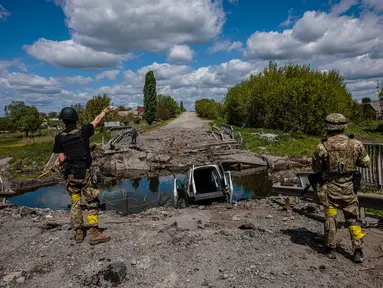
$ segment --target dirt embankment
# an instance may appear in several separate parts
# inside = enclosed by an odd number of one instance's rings
[[[276,203],[277,198],[236,203],[235,205],[220,204],[175,210],[174,208],[155,208],[139,214],[122,217],[108,211],[101,215],[102,227],[108,227],[107,232],[112,234],[113,238],[110,242],[94,246],[89,246],[89,239],[80,245],[74,245],[73,232],[69,230],[69,216],[67,212],[13,207],[0,209],[0,268],[0,285],[11,287],[112,287],[112,281],[119,287],[249,287],[383,287],[383,231],[369,228],[365,239],[367,260],[361,265],[354,264],[350,259],[351,247],[347,229],[340,229],[338,260],[331,260],[323,255],[323,223],[312,219],[323,217],[315,205],[303,203],[298,205],[310,218],[294,212],[289,213]]]

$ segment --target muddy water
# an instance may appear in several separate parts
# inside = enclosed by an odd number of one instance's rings
[[[133,213],[138,213],[146,209],[163,205],[171,201],[173,195],[174,175],[166,176],[147,178],[132,180],[124,180],[112,183],[105,183],[101,185],[101,192],[100,199],[104,209],[111,210],[116,210],[124,214]],[[9,199],[13,204],[31,207],[57,209],[67,209],[70,202],[70,198],[66,190],[64,185],[56,185],[51,187],[46,187]],[[267,176],[267,172],[257,172],[259,173],[243,176],[237,175],[233,176],[233,181],[234,191],[233,200],[250,199],[266,197],[270,193],[272,184]],[[184,175],[176,175],[177,179],[184,181]]]

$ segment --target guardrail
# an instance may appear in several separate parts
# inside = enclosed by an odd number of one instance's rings
[[[233,139],[234,139],[234,130],[232,126],[224,124],[221,124],[221,127],[222,131],[228,135]]]
[[[379,189],[381,189],[383,185],[383,173],[382,169],[383,159],[383,144],[371,143],[364,143],[367,152],[371,159],[371,163],[370,167],[366,168],[358,168],[362,175],[362,180],[366,182],[367,185],[371,185],[375,186]]]
[[[218,127],[214,125],[212,128],[213,132],[214,133],[218,134],[221,138],[222,142],[224,139],[224,138],[222,130],[218,128]]]
[[[309,185],[308,176],[314,172],[300,172],[296,174],[300,181],[302,187],[294,186],[284,186],[279,184],[273,185],[272,189],[273,193],[278,194],[295,197],[302,197],[309,199],[314,200],[314,191],[311,186],[306,193],[302,196],[301,195],[302,192],[307,185]],[[357,193],[360,207],[361,216],[364,220],[365,211],[364,213],[364,208],[369,208],[379,210],[383,210],[383,195],[366,193]]]

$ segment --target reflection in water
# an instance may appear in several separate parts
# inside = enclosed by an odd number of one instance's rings
[[[251,199],[262,198],[267,197],[272,189],[272,181],[268,177],[268,171],[263,171],[255,174],[243,176],[237,176],[237,175],[233,177],[234,189],[235,193],[233,199],[237,200],[244,199]]]
[[[128,180],[122,180],[118,182],[110,182],[109,184],[101,186],[100,202],[105,205],[106,210],[117,210],[124,214],[138,213],[145,209],[164,205],[172,200],[173,194],[174,176],[165,176],[163,177],[157,177]],[[56,185],[56,186],[41,188],[33,192],[27,193],[10,199],[11,202],[18,205],[33,207],[57,209],[67,209],[70,202],[70,198],[66,190],[64,185]],[[267,172],[243,176],[234,176],[233,181],[234,191],[233,200],[237,201],[243,199],[253,199],[267,196],[271,190],[272,183],[267,176]],[[184,175],[176,175],[177,179],[184,181]]]

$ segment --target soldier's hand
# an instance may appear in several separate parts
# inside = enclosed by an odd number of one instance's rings
[[[112,111],[113,110],[113,106],[109,106],[103,109],[103,110],[106,114]]]

